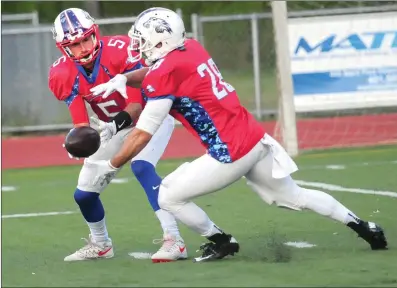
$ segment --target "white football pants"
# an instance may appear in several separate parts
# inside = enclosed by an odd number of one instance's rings
[[[270,136],[266,134],[248,154],[233,163],[221,163],[210,156],[206,154],[190,163],[184,163],[173,172],[164,178],[160,187],[159,196],[159,205],[164,207],[173,211],[177,210],[178,206],[198,196],[214,192],[230,185],[244,176],[247,178],[249,184],[259,195],[263,199],[268,203],[272,203],[281,190],[292,181],[289,175],[297,170],[297,166],[280,144]]]
[[[158,130],[144,149],[130,161],[143,160],[149,162],[153,165],[156,166],[159,160],[163,154],[168,144],[174,129],[174,118],[170,116],[167,116]],[[127,128],[120,131],[112,137],[105,147],[100,147],[97,152],[86,159],[95,160],[110,160],[121,148],[125,139],[132,131],[134,127],[130,128]],[[87,163],[85,160],[79,176],[77,188],[83,191],[101,193],[107,186],[100,187],[99,182],[96,186],[92,184],[92,180],[96,176],[97,168],[95,164]]]
[[[232,163],[223,163],[219,162],[208,155],[204,155],[190,163],[184,163],[164,179],[160,187],[158,202],[161,208],[170,212],[180,221],[203,236],[210,235],[214,225],[205,212],[190,200],[196,197],[216,191],[226,187],[245,176],[248,185],[267,203],[296,210],[309,209],[321,215],[329,217],[345,224],[352,221],[357,221],[357,216],[345,207],[329,194],[319,191],[302,188],[297,185],[290,175],[299,169],[281,145],[269,135],[265,135],[250,152],[240,159]]]

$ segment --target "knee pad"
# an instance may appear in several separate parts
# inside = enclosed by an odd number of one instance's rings
[[[92,163],[88,163],[85,161],[83,166],[80,172],[78,180],[77,189],[81,190],[82,191],[87,191],[91,192],[100,193],[108,186],[106,185],[101,185],[101,182],[99,181],[95,184],[91,183],[94,181],[92,181],[97,175],[97,170],[98,168],[96,164]],[[111,180],[115,177],[116,173],[110,180]]]
[[[142,160],[138,160],[131,162],[130,166],[133,173],[136,177],[137,179],[146,173],[146,171],[151,171],[155,169],[153,165],[149,162]]]
[[[96,201],[99,196],[99,194],[94,192],[89,192],[83,191],[79,189],[76,189],[74,194],[74,198],[76,202],[79,206],[83,206],[91,203],[95,201]]]

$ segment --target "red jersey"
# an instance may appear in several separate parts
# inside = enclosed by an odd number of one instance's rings
[[[185,41],[184,49],[174,50],[158,61],[151,67],[142,84],[147,100],[167,98],[172,99],[173,103],[170,114],[182,123],[194,136],[198,137],[211,156],[221,162],[226,163],[234,162],[248,153],[260,140],[265,135],[265,130],[247,110],[241,105],[236,92],[232,86],[224,81],[217,67],[208,52],[196,40],[190,39]]]
[[[81,65],[76,65],[73,61],[68,59],[64,56],[60,58],[51,66],[49,74],[49,88],[58,100],[65,101],[68,106],[72,118],[73,124],[89,123],[88,113],[85,106],[85,102],[89,104],[100,120],[107,122],[113,117],[123,110],[130,103],[141,103],[143,106],[143,98],[141,94],[141,89],[129,87],[127,87],[127,91],[128,99],[123,98],[118,92],[114,92],[105,99],[100,96],[93,96],[90,89],[100,84],[107,82],[117,74],[125,73],[142,67],[142,63],[131,63],[127,61],[128,58],[127,47],[130,41],[128,36],[120,35],[114,36],[106,36],[101,38],[101,46],[97,58],[95,59],[94,66],[92,73],[89,76]]]

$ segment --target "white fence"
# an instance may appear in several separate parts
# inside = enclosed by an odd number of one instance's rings
[[[214,16],[202,16],[195,14],[191,15],[192,31],[189,36],[196,38],[204,44],[220,67],[225,78],[235,86],[243,102],[259,119],[270,114],[277,114],[278,104],[276,75],[274,70],[275,64],[275,55],[272,17],[272,13],[247,14]],[[49,91],[47,81],[48,69],[60,54],[53,41],[49,26],[39,26],[28,28],[3,29],[2,34],[2,112],[3,132],[61,130],[71,127],[69,114],[65,105],[54,98]],[[390,6],[337,9],[328,9],[293,12],[288,13],[289,18],[391,11],[397,11],[397,5]],[[100,26],[102,35],[126,34],[136,17],[122,17],[124,18],[101,19],[97,21]]]
[[[30,13],[6,14],[2,14],[1,17],[2,24],[6,24],[24,21],[30,21],[32,25],[36,26],[37,25],[39,24],[39,16],[37,11]]]

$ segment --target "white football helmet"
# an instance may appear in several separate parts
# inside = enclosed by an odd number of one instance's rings
[[[134,24],[128,33],[128,36],[132,39],[128,48],[129,60],[133,62],[139,61],[142,57],[145,58],[148,65],[152,65],[157,60],[163,57],[172,51],[180,47],[182,47],[185,41],[185,29],[183,21],[179,15],[173,11],[165,8],[155,7],[146,10],[139,14]],[[137,51],[139,55],[135,55]]]
[[[100,35],[98,26],[88,12],[78,8],[69,8],[61,12],[56,18],[53,25],[52,32],[57,46],[65,56],[69,57],[72,60],[79,64],[86,64],[92,62],[98,54],[100,46]],[[68,46],[72,44],[80,41],[89,36],[92,36],[93,48],[87,54],[79,57],[72,53]]]

